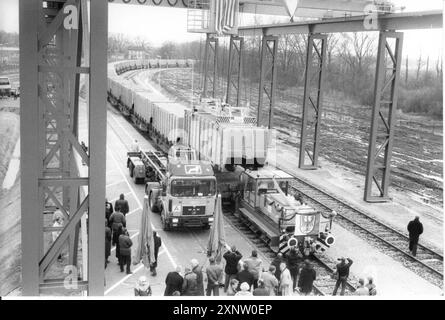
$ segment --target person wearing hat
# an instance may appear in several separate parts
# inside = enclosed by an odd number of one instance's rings
[[[120,234],[120,230],[122,227],[126,227],[126,219],[123,213],[118,210],[120,209],[116,208],[115,207],[116,211],[111,214],[109,221],[110,226],[112,230],[112,245],[117,245],[118,243],[118,239]]]
[[[150,296],[152,295],[152,291],[148,280],[147,277],[143,276],[141,276],[138,280],[136,287],[134,288],[134,292],[135,296]]]
[[[120,270],[122,273],[124,270],[124,265],[126,265],[126,273],[129,274],[133,274],[130,270],[131,260],[131,251],[132,241],[126,228],[122,228],[122,233],[119,237]]]
[[[207,296],[211,296],[213,292],[214,297],[215,296],[219,296],[219,287],[222,280],[223,271],[221,266],[215,263],[215,258],[210,256],[209,261],[209,265],[206,269],[207,278],[208,282],[207,283],[206,294]]]
[[[343,296],[345,291],[347,280],[349,276],[350,267],[353,263],[352,259],[343,257],[339,259],[337,259],[341,262],[336,265],[336,274],[337,280],[334,288],[333,295],[335,296],[340,285],[341,285],[341,290],[340,295]],[[347,260],[348,262],[345,261]]]
[[[416,256],[418,243],[420,235],[423,233],[423,226],[421,222],[419,220],[419,216],[415,216],[414,220],[410,221],[407,227],[407,229],[409,233],[409,250],[413,256]]]
[[[193,259],[191,260],[192,272],[196,274],[197,277],[196,282],[197,280],[197,285],[198,295],[200,296],[204,296],[204,292],[203,275],[202,268],[203,267],[199,266],[199,263],[197,259]]]
[[[252,296],[252,293],[250,291],[250,285],[248,283],[244,282],[240,284],[240,290],[234,295],[237,296]]]

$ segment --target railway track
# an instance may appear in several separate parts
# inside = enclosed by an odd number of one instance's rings
[[[276,252],[272,250],[262,238],[252,224],[233,213],[235,211],[225,209],[223,211],[226,222],[231,225],[234,229],[239,231],[243,238],[250,243],[268,259],[269,265],[276,256]],[[335,264],[330,261],[325,257],[321,256],[314,256],[310,258],[316,272],[316,279],[313,288],[313,294],[319,296],[331,295],[334,289],[336,280],[332,279],[332,275],[334,274],[334,270]],[[355,290],[355,286],[352,282],[348,281],[346,286],[345,295],[352,295]]]
[[[327,212],[334,210],[338,213],[335,221],[345,228],[354,232],[378,249],[387,255],[400,262],[407,268],[431,283],[443,289],[443,255],[419,243],[418,247],[417,256],[413,257],[408,251],[408,244],[409,240],[408,236],[397,230],[376,219],[365,212],[344,200],[302,178],[295,177],[294,183],[292,187],[294,192],[299,192],[309,204],[319,210]]]

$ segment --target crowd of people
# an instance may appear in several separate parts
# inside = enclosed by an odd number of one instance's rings
[[[181,295],[186,296],[219,296],[221,288],[227,296],[289,296],[295,293],[302,295],[310,295],[313,291],[313,284],[318,276],[311,262],[303,256],[297,248],[293,247],[285,256],[279,252],[269,266],[264,265],[256,250],[252,251],[250,256],[244,259],[242,255],[235,246],[226,246],[226,251],[223,256],[224,263],[217,263],[214,257],[210,257],[204,269],[196,259],[192,259],[189,266],[183,269],[179,266],[166,275],[164,295],[169,296]],[[131,249],[133,244],[126,227],[126,215],[129,211],[129,204],[122,193],[114,205],[106,200],[105,205],[105,269],[109,261],[112,247],[116,246],[116,257],[121,271],[131,275]],[[336,281],[332,295],[336,295],[340,288],[340,295],[344,295],[351,265],[353,264],[352,259],[341,257],[332,276]],[[423,231],[423,227],[417,216],[409,223],[407,228],[410,236],[409,249],[412,255],[416,255],[418,240]],[[377,289],[372,277],[367,277],[367,284],[364,278],[359,278],[359,284],[355,291],[355,295],[364,296],[372,296],[377,294]],[[151,295],[151,289],[147,277],[141,276],[134,289],[135,295],[142,296]],[[156,276],[157,259],[159,250],[162,244],[161,238],[153,231],[155,262],[149,266],[152,276]],[[63,226],[64,220],[63,214],[58,207],[53,216],[53,226],[58,227]],[[54,242],[61,231],[53,231]],[[207,284],[204,289],[205,277]],[[63,259],[61,254],[58,259]]]

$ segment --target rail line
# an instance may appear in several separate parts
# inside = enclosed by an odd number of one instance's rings
[[[305,179],[296,176],[292,186],[294,192],[300,193],[306,201],[317,209],[323,211],[329,211],[334,210],[338,213],[335,221],[345,228],[354,232],[378,249],[387,255],[400,262],[407,268],[431,283],[443,289],[443,255],[419,243],[416,257],[412,256],[407,249],[409,241],[408,236],[371,216],[362,210],[324,189],[314,185]]]
[[[269,259],[268,263],[271,263],[276,254],[260,236],[252,225],[248,221],[233,213],[235,211],[225,209],[223,210],[225,221],[242,235],[244,239],[249,242],[255,247],[265,256]],[[331,295],[334,289],[336,281],[331,277],[334,273],[334,264],[326,259],[325,257],[319,256],[312,256],[310,259],[316,272],[316,279],[313,286],[313,294],[320,296]],[[345,295],[352,295],[355,290],[355,286],[352,282],[348,281],[346,285]]]

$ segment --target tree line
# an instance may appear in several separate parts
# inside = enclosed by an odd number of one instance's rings
[[[378,36],[370,33],[343,33],[328,35],[326,52],[325,92],[330,93],[340,94],[358,104],[368,106],[373,104]],[[405,112],[428,114],[438,118],[442,118],[443,72],[442,59],[439,53],[437,57],[422,56],[416,57],[416,63],[407,63],[412,60],[404,54],[400,74],[398,108]],[[281,35],[278,44],[278,50],[276,62],[277,70],[277,87],[284,90],[291,88],[302,88],[304,84],[304,76],[306,56],[307,35]],[[196,68],[202,72],[203,68],[202,64],[205,47],[205,40],[203,36],[203,40],[185,43],[166,42],[160,47],[151,47],[152,56],[165,59],[185,58],[197,60]],[[243,68],[243,76],[254,88],[258,85],[260,74],[260,58],[261,38],[257,37],[245,37]],[[229,43],[228,38],[219,38],[217,74],[225,80],[228,65],[228,59]]]

